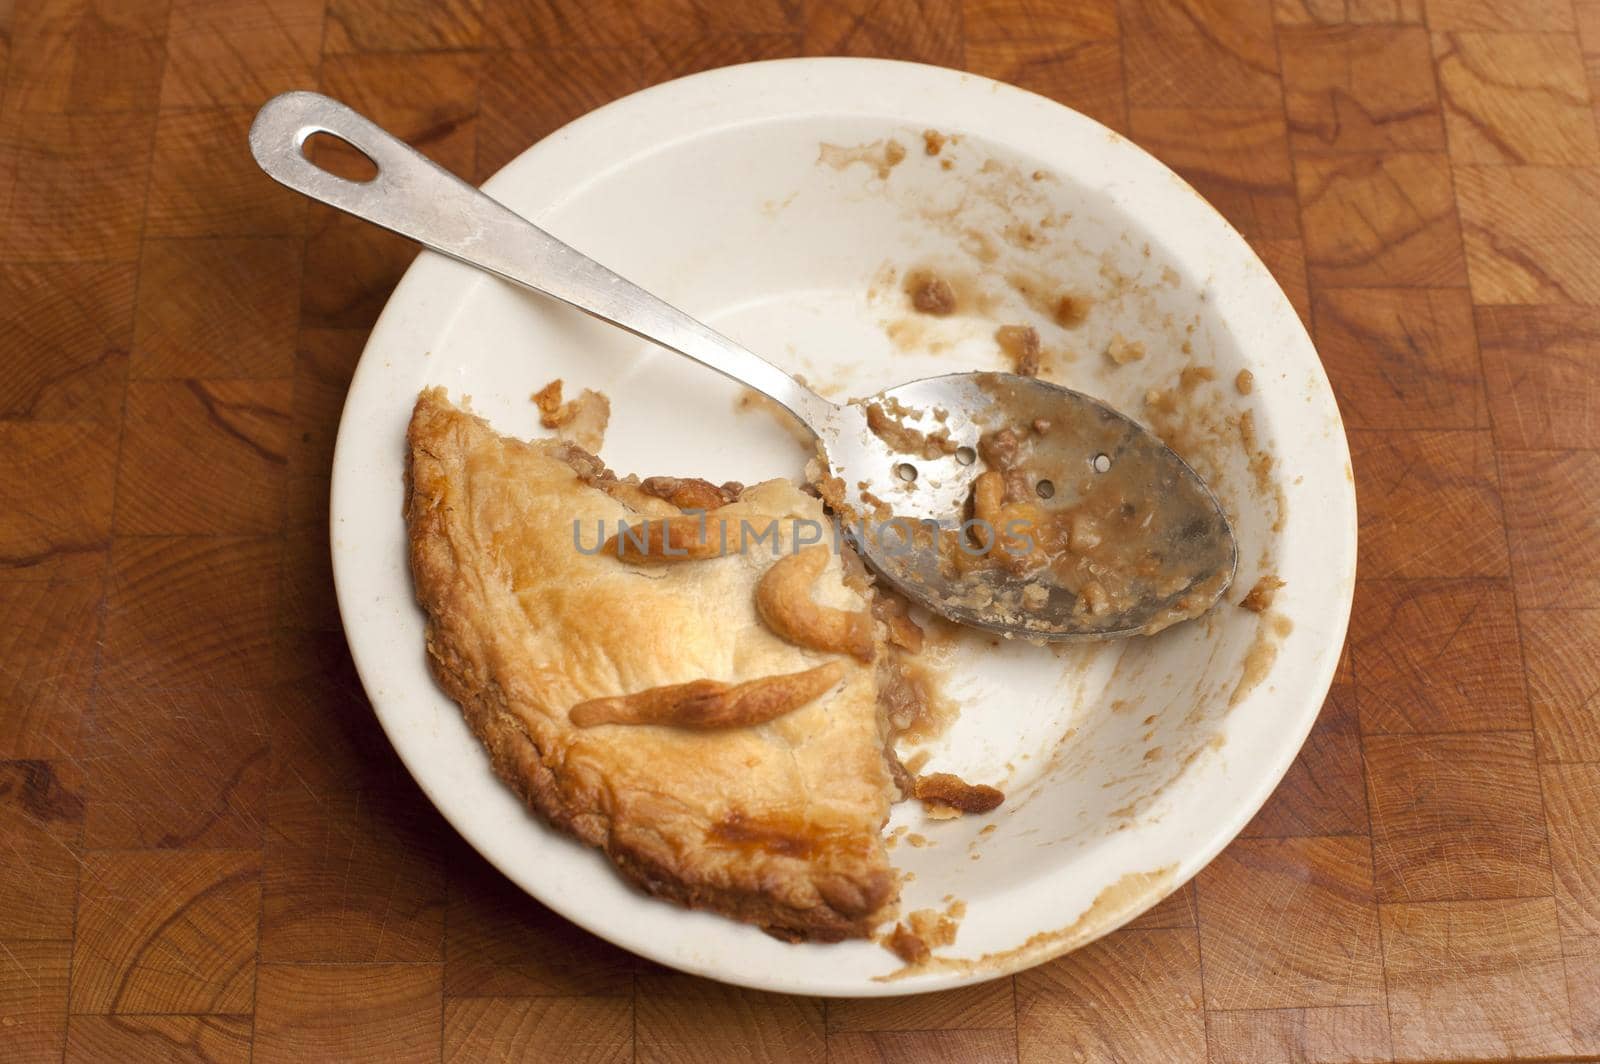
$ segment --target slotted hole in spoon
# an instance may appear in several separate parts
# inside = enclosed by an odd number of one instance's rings
[[[1055,487],[1052,481],[1046,479],[1042,479],[1036,483],[1036,492],[1039,497],[1043,499],[1051,499],[1055,493]]]
[[[966,446],[961,446],[955,452],[955,457],[959,464],[965,466],[970,466],[976,461],[976,453],[974,449]]]
[[[1099,473],[1104,473],[1110,470],[1112,462],[1109,456],[1102,453],[1095,456],[1092,463],[1094,470]]]
[[[901,481],[908,484],[913,483],[917,480],[918,473],[915,467],[909,463],[900,463],[895,466],[894,471],[897,478]]]
[[[352,144],[334,134],[319,131],[310,135],[301,145],[301,151],[305,158],[320,169],[341,178],[358,183],[369,183],[378,176],[378,166],[368,155]]]

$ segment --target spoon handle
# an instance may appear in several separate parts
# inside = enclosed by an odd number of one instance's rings
[[[252,155],[269,176],[291,189],[418,242],[429,249],[560,300],[717,371],[774,399],[815,430],[823,425],[833,405],[749,350],[577,251],[441,167],[344,104],[321,94],[297,90],[274,97],[259,110],[249,133]],[[344,179],[316,166],[304,155],[305,140],[317,133],[330,134],[357,149],[376,166],[377,176],[364,182]]]

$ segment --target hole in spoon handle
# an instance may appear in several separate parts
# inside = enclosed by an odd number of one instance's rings
[[[420,163],[438,169],[420,154],[348,106],[318,93],[300,91],[281,94],[268,101],[259,111],[251,127],[249,141],[253,157],[264,172],[281,183],[312,198],[382,224],[372,209],[397,190],[396,179]],[[336,175],[312,162],[305,154],[307,140],[321,133],[349,145],[370,161],[376,172],[368,181],[355,181]]]

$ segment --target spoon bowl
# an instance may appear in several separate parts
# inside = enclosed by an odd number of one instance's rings
[[[1011,374],[967,372],[915,380],[841,407],[824,429],[823,447],[831,489],[824,496],[845,519],[853,541],[870,565],[910,598],[949,619],[993,632],[1054,641],[1107,639],[1153,632],[1206,610],[1232,581],[1238,563],[1235,539],[1223,509],[1198,474],[1150,431],[1102,401],[1056,384]],[[1059,540],[1070,564],[1028,564],[973,507],[975,483],[989,472],[1000,472],[1027,504],[1014,511],[1036,540]],[[1096,610],[1083,600],[1084,578],[1121,588]],[[1072,535],[1074,517],[1103,525],[1093,549]],[[1116,568],[1147,570],[1119,584]],[[1010,457],[1009,473],[996,469]]]

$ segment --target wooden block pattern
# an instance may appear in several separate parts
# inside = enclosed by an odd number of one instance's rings
[[[8,857],[0,871],[0,939],[71,939],[74,931],[74,897],[78,878],[77,846],[82,832],[84,805],[77,766],[71,761],[22,760],[0,762],[0,846]]]
[[[1205,1039],[1199,943],[1193,931],[1180,929],[1124,930],[1112,933],[1083,949],[1017,975],[1017,1037],[1020,1059],[1025,1062],[1067,1059],[1146,1059],[1189,1060],[1204,1059]]]
[[[1361,754],[1356,692],[1351,684],[1336,682],[1307,741],[1268,802],[1244,830],[1244,837],[1290,838],[1347,835],[1364,837],[1369,827]]]
[[[1400,152],[1384,154],[1301,155],[1295,167],[1303,231],[1312,283],[1329,288],[1402,286],[1447,287],[1466,284],[1466,269],[1447,159],[1442,153]]]
[[[1546,762],[1585,761],[1600,762],[1600,610],[1531,610],[1520,614],[1530,703],[1540,756]]]
[[[1527,730],[1532,725],[1526,703],[1513,593],[1509,581],[1411,581],[1359,581],[1351,634],[1358,685],[1357,694],[1362,730],[1365,734]]]
[[[99,628],[99,605],[102,597],[101,582],[98,578],[74,582],[0,579],[0,702],[6,709],[0,716],[0,759],[44,759],[70,757],[76,752],[81,719],[89,702]]]
[[[165,68],[159,101],[164,109],[216,106],[258,106],[260,101],[278,92],[304,87],[315,81],[323,32],[324,0],[269,0],[265,4],[238,0],[173,0],[168,20]]]
[[[439,1060],[443,1019],[438,965],[381,964],[361,965],[300,965],[264,964],[260,967],[253,1060],[272,1064],[319,1059],[390,1064]]]
[[[1534,607],[1600,607],[1600,539],[1594,535],[1600,516],[1600,451],[1507,451],[1500,460],[1506,501],[1506,525],[1519,604]]]
[[[0,156],[10,156],[10,181],[0,178],[0,187],[10,184],[10,206],[4,229],[0,231],[0,260],[18,262],[130,262],[137,258],[155,113],[26,113],[8,96],[0,113]],[[106,165],[106,159],[117,159],[115,167]]]
[[[1360,526],[1359,561],[1361,576],[1370,579],[1393,578],[1506,577],[1510,570],[1494,449],[1489,431],[1355,431],[1348,433],[1356,475]],[[1448,537],[1437,533],[1444,528],[1451,529]]]
[[[1565,968],[1574,1044],[1582,1052],[1592,1055],[1600,1052],[1600,938],[1567,938],[1563,940],[1563,963]]]
[[[130,381],[126,398],[126,422],[119,471],[117,521],[119,531],[140,535],[269,535],[279,530],[283,517],[282,492],[292,386],[288,380],[188,380]]]
[[[890,49],[905,59],[947,66],[962,64],[962,0],[921,0],[917,3],[876,4],[866,0],[843,0],[837,3],[811,5],[807,8],[802,37],[804,54],[874,56]]]
[[[996,1064],[1009,1064],[1019,1059],[1015,1032],[1010,1028],[999,1030],[931,1030],[876,1032],[856,1032],[830,1035],[828,1041],[828,1064],[916,1064],[931,1060]]]
[[[826,1035],[822,1000],[745,990],[684,975],[651,973],[638,975],[635,1008],[636,1059],[641,1062],[669,1062],[720,1061],[735,1055],[757,1059],[822,1063],[826,1058]]]
[[[1280,105],[1282,91],[1269,4],[1264,0],[1251,0],[1236,4],[1170,4],[1152,0],[1134,0],[1122,4],[1124,48],[1130,104],[1134,106],[1247,109]]]
[[[418,5],[392,0],[328,0],[323,50],[326,55],[354,52],[412,52],[475,48],[481,41],[483,0],[455,0],[435,5]]]
[[[106,600],[105,642],[100,675],[116,687],[264,686],[276,679],[273,654],[279,543],[275,540],[198,537],[131,537],[120,540],[113,554]]]
[[[1200,911],[1200,942],[1206,970],[1206,1006],[1213,1009],[1294,1008],[1382,1003],[1381,965],[1376,948],[1378,930],[1370,852],[1366,840],[1356,837],[1239,840],[1201,874],[1197,882]],[[1282,931],[1266,936],[1251,934],[1245,929],[1269,912]]]
[[[1364,739],[1377,890],[1380,901],[1473,900],[1547,895],[1550,881],[1549,852],[1532,740],[1525,731],[1474,734],[1370,736]]]
[[[260,849],[263,840],[266,788],[271,766],[268,717],[272,704],[258,691],[223,693],[201,689],[168,691],[101,691],[95,700],[81,754],[86,803],[84,844],[91,849]]]
[[[1216,1064],[1290,1061],[1308,1064],[1379,1064],[1392,1060],[1387,1011],[1382,1006],[1346,1006],[1338,1007],[1227,1011],[1214,1011],[1207,1013],[1209,1060]]]
[[[1600,162],[1600,148],[1591,111],[1584,67],[1576,39],[1569,34],[1459,33],[1435,34],[1433,45],[1452,160],[1457,164],[1581,166]]]
[[[1413,1062],[1600,1059],[1600,226],[1600,0],[438,0],[0,0],[0,509],[0,1061],[107,1061],[948,1061]],[[1167,162],[1243,233],[1314,336],[1349,429],[1360,512],[1360,574],[1349,640],[1321,716],[1287,774],[1235,843],[1169,897],[1095,944],[1016,976],[934,996],[825,1001],[733,989],[659,969],[575,927],[531,900],[455,837],[408,778],[366,703],[341,631],[325,528],[338,415],[368,331],[416,247],[301,199],[262,176],[244,146],[253,111],[273,92],[312,87],[347,100],[449,168],[480,181],[579,114],[661,81],[732,63],[826,53],[933,62],[1016,83],[1089,115]],[[310,153],[335,172],[355,173],[352,153],[318,140]]]
[[[67,1031],[66,1064],[89,1064],[101,1060],[194,1062],[198,1064],[249,1064],[254,1029],[249,1016],[117,1015],[79,1015],[71,1017]]]
[[[1508,1059],[1515,1056],[1551,1056],[1572,1053],[1573,1041],[1553,899],[1544,898],[1392,905],[1382,907],[1383,943],[1393,1045],[1396,1059],[1414,1059],[1431,1053],[1446,1059]]]
[[[260,905],[259,855],[253,851],[99,851],[86,854],[81,872],[72,978],[73,1013],[201,1013],[234,1014],[251,1012],[255,1003],[255,947]]]
[[[1600,369],[1592,355],[1600,344],[1600,310],[1571,306],[1485,307],[1477,313],[1479,340],[1496,441],[1503,448],[1528,449],[1584,448],[1600,435]]]
[[[437,818],[411,790],[396,794],[377,786],[350,795],[312,787],[288,765],[266,808],[269,828],[262,876],[261,953],[264,960],[329,963],[436,962],[443,960],[444,874],[436,853]]]
[[[1576,303],[1590,306],[1600,303],[1600,282],[1593,273],[1600,222],[1587,207],[1600,192],[1600,174],[1589,168],[1510,166],[1457,166],[1453,175],[1474,300],[1479,305]],[[1519,204],[1514,213],[1503,210],[1508,201]]]
[[[542,998],[466,998],[449,1000],[445,1003],[443,1060],[448,1064],[469,1064],[480,1061],[515,1061],[539,1057],[592,1064],[625,1064],[633,1059],[633,1006],[628,998],[546,997]]]
[[[1543,772],[1544,792],[1550,831],[1552,855],[1555,871],[1558,920],[1563,936],[1578,939],[1600,936],[1600,826],[1588,813],[1600,797],[1600,764],[1549,765]]]
[[[297,319],[301,248],[299,240],[282,237],[146,240],[139,265],[143,284],[137,309],[131,376],[138,378],[288,378],[293,364],[284,354],[293,348]]]
[[[1285,102],[1293,145],[1308,152],[1439,151],[1445,144],[1426,30],[1419,26],[1335,25],[1285,29],[1278,35],[1284,66]]]
[[[115,425],[81,422],[0,421],[0,444],[7,456],[10,475],[0,482],[0,509],[8,515],[0,533],[0,564],[13,579],[95,579],[103,570],[103,555],[109,544],[118,432]],[[51,493],[34,490],[40,482],[54,485]]]
[[[69,941],[0,941],[0,1043],[6,1050],[8,1059],[23,1062],[55,1062],[61,1060],[66,1039],[69,966],[73,943]]]
[[[266,177],[239,145],[245,142],[254,112],[250,107],[219,107],[161,111],[157,122],[145,219],[145,238],[172,238],[298,236],[303,232],[308,206],[305,200]],[[256,309],[252,301],[239,312],[251,314]],[[292,268],[299,271],[298,253]]]
[[[478,856],[463,854],[450,877],[447,928],[445,986],[448,994],[461,997],[628,996],[633,992],[633,974],[640,964],[632,956],[578,928],[536,904]]]
[[[1557,0],[1510,0],[1504,3],[1497,0],[1432,0],[1427,6],[1428,25],[1435,31],[1452,30],[1517,30],[1541,32],[1571,32],[1574,28],[1574,18],[1571,5]]]
[[[830,1033],[869,1031],[967,1029],[991,1029],[1007,1027],[1013,1024],[1016,1008],[1011,980],[1002,979],[971,987],[935,994],[899,998],[829,999],[826,1024]]]
[[[13,106],[29,113],[114,113],[150,109],[156,102],[162,71],[166,5],[158,0],[133,0],[115,5],[78,2],[20,5],[12,29],[15,59],[7,85]]]
[[[1131,113],[1131,136],[1187,180],[1247,238],[1270,239],[1294,238],[1299,230],[1286,130],[1280,109],[1258,111],[1134,108]]]
[[[1319,291],[1314,307],[1314,336],[1349,427],[1379,429],[1474,429],[1488,427],[1488,409],[1470,298],[1462,289],[1394,288],[1353,288]]]
[[[36,420],[75,420],[115,422],[120,418],[121,386],[131,342],[131,321],[137,271],[135,264],[66,264],[0,265],[0,357],[5,373],[0,385],[0,416]]]
[[[1275,18],[1280,26],[1321,25],[1360,25],[1419,24],[1423,22],[1423,0],[1275,0],[1273,8]]]
[[[979,74],[1026,88],[1069,106],[1119,132],[1128,131],[1127,96],[1124,85],[1124,52],[1118,40],[1095,39],[1052,41],[1035,38],[999,43],[971,40],[966,44],[967,68]]]

